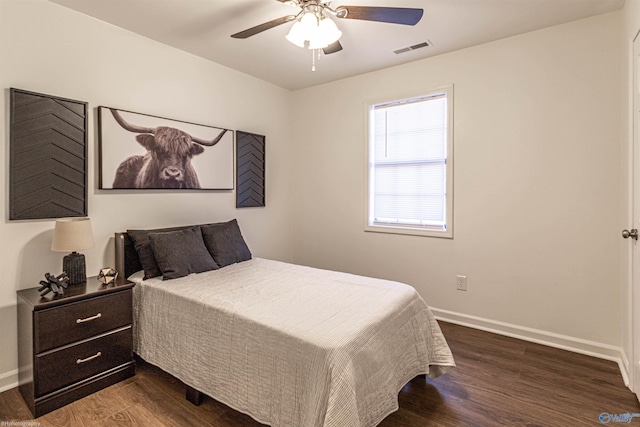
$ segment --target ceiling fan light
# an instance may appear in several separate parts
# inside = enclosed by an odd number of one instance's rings
[[[317,38],[315,39],[310,41],[309,44],[308,49],[312,49],[310,50],[317,49],[322,49],[328,46],[328,44],[324,43],[321,38]]]
[[[321,20],[319,24],[317,33],[314,39],[310,40],[309,49],[322,49],[327,47],[331,44],[337,41],[341,37],[342,33],[337,27],[335,23],[329,18],[325,18]]]
[[[315,14],[311,13],[305,13],[300,20],[302,34],[300,35],[306,40],[311,40],[317,37],[319,26],[318,19]]]
[[[304,30],[300,21],[296,21],[291,28],[289,32],[285,37],[288,41],[297,46],[303,48],[305,43]]]
[[[321,21],[319,25],[319,33],[321,34],[322,42],[327,46],[335,42],[341,38],[342,34],[333,20],[327,17]]]
[[[307,12],[297,21],[293,24],[289,32],[286,36],[286,39],[298,47],[305,47],[305,42],[309,42],[308,49],[322,49],[339,40],[342,34],[333,20],[325,16],[320,16],[311,12]]]
[[[286,37],[289,41],[299,47],[304,47],[306,40],[313,44],[313,41],[317,39],[320,36],[318,19],[315,13],[307,12],[297,21],[296,21],[289,32]]]

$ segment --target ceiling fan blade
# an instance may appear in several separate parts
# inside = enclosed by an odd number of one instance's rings
[[[322,49],[325,55],[326,55],[338,52],[342,50],[343,48],[340,42],[338,41],[337,41]]]
[[[351,6],[341,6],[336,9],[336,16],[339,18],[364,20],[390,23],[408,25],[416,25],[421,19],[423,15],[423,9],[407,8],[383,7]]]
[[[245,39],[252,36],[272,28],[291,21],[297,17],[294,15],[289,15],[283,17],[272,20],[248,29],[235,34],[231,35],[232,38]]]

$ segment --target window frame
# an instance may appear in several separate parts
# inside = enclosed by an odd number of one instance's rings
[[[454,135],[453,123],[454,101],[453,84],[449,84],[413,93],[365,101],[366,142],[366,180],[365,231],[369,232],[390,233],[453,239],[453,202],[454,188],[453,184],[454,158]],[[375,107],[379,105],[395,103],[440,95],[444,95],[447,101],[446,114],[447,133],[446,138],[445,177],[446,182],[445,199],[445,229],[439,227],[384,224],[373,224],[371,216],[373,207],[372,182],[374,147],[371,115]]]

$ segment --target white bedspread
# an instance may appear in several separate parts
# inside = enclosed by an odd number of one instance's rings
[[[160,367],[194,388],[266,424],[284,427],[344,427],[375,426],[390,413],[398,409],[397,396],[400,389],[417,374],[439,375],[456,365],[437,323],[426,304],[413,288],[404,284],[260,259],[254,259],[217,270],[168,281],[157,278],[143,281],[141,271],[130,278],[138,283],[134,290],[135,351],[145,360]]]

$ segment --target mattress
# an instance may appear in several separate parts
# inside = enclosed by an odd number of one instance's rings
[[[168,372],[192,387],[252,417],[259,422],[277,427],[362,427],[375,426],[398,407],[398,392],[409,380],[422,373],[436,378],[456,364],[435,319],[424,301],[410,285],[256,258],[216,270],[167,281],[157,278],[142,280],[142,271],[129,277],[138,284],[134,289],[134,348],[142,358]]]

